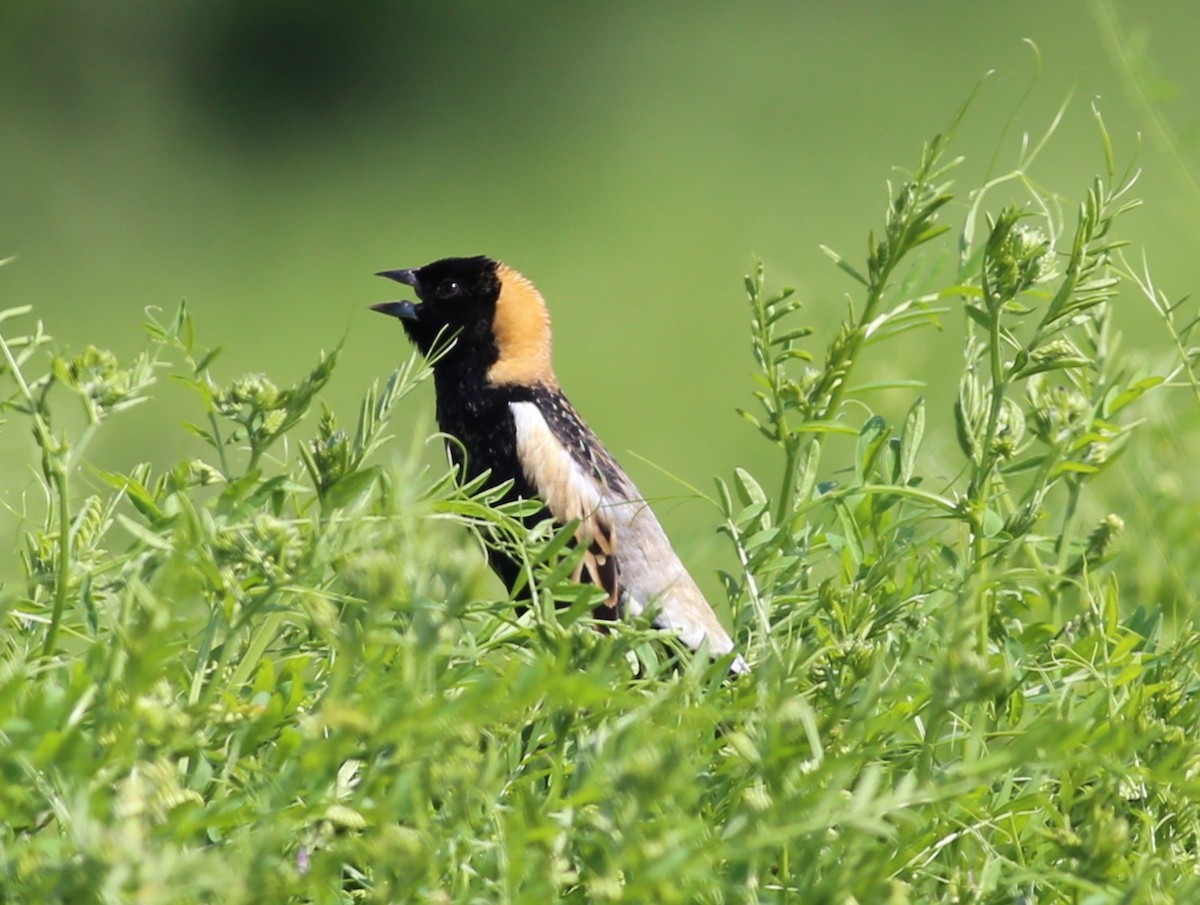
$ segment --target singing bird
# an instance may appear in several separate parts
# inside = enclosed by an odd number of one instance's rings
[[[706,646],[712,656],[733,654],[734,643],[672,547],[662,527],[637,488],[566,398],[552,369],[550,319],[544,298],[528,279],[505,264],[480,256],[442,259],[422,267],[384,271],[378,274],[411,287],[420,301],[391,301],[371,306],[374,310],[400,319],[409,338],[427,358],[440,339],[454,343],[433,364],[438,427],[446,434],[449,456],[468,480],[487,472],[493,486],[512,480],[511,498],[539,499],[557,524],[577,523],[576,542],[586,550],[575,579],[598,586],[608,597],[599,613],[608,619],[651,610],[655,627],[674,631],[692,651]],[[521,568],[501,551],[490,551],[491,565],[511,589]],[[729,667],[735,673],[749,672],[747,662],[737,654]]]

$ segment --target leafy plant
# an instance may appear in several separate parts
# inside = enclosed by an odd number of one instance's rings
[[[352,431],[324,407],[310,436],[304,425],[336,365],[337,349],[290,388],[253,374],[222,383],[183,306],[169,322],[150,319],[146,351],[125,364],[99,349],[65,357],[21,308],[0,313],[4,416],[34,432],[48,506],[23,548],[24,580],[0,595],[7,630],[0,653],[0,899],[7,901],[438,901],[868,902],[1177,901],[1197,893],[1198,634],[1188,620],[1164,621],[1155,584],[1119,555],[1123,525],[1146,531],[1148,513],[1130,504],[1089,521],[1097,480],[1127,455],[1161,470],[1152,405],[1164,384],[1195,387],[1189,341],[1197,319],[1123,259],[1117,231],[1135,180],[1109,162],[1070,220],[1026,175],[1049,134],[1011,172],[954,201],[949,153],[957,117],[896,186],[862,265],[828,251],[860,295],[821,355],[794,292],[769,290],[761,263],[746,281],[759,408],[743,414],[779,452],[778,483],[740,468],[718,486],[723,525],[739,564],[723,579],[752,675],[736,679],[641,623],[594,630],[594,592],[571,583],[570,532],[523,524],[536,503],[502,503],[501,491],[418,466],[414,455],[377,465],[393,407],[430,373],[416,357],[365,393]],[[107,473],[87,464],[88,440],[169,374],[194,392],[196,455],[161,472],[144,465]],[[955,403],[941,412],[909,378],[874,380],[864,369],[902,336],[961,322]],[[1131,278],[1176,337],[1181,360],[1158,373],[1137,368],[1119,352],[1111,311]],[[533,605],[524,616],[486,575],[480,539],[520,555]],[[897,424],[864,402],[881,389],[905,398]],[[929,449],[939,430],[957,437],[957,461],[949,470]],[[1027,191],[1027,204],[987,207],[1000,184]],[[1191,512],[1179,514],[1172,539],[1185,550],[1196,526]]]

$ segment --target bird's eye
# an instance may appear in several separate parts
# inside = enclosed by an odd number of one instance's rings
[[[451,279],[445,279],[439,283],[436,291],[437,297],[444,300],[458,297],[461,293],[461,286],[458,281]]]

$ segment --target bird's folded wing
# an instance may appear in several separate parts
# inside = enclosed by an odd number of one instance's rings
[[[655,624],[675,631],[693,651],[706,644],[711,654],[718,656],[732,652],[734,643],[674,551],[654,513],[590,429],[582,421],[559,390],[545,390],[544,398],[510,403],[516,430],[517,450],[524,474],[557,522],[579,521],[578,540],[587,546],[580,576],[605,590],[614,609],[619,604],[637,615],[649,607],[656,611]],[[732,666],[735,672],[749,671],[740,655]]]
[[[603,506],[603,487],[594,476],[585,472],[550,428],[538,405],[533,402],[515,402],[510,405],[516,429],[517,451],[524,475],[556,521],[562,524],[578,521],[576,536],[585,553],[574,580],[595,584],[609,596],[606,605],[614,617],[618,614],[620,598],[619,573],[615,556],[617,543],[614,526]]]

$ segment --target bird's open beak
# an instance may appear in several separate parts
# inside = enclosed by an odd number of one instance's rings
[[[371,310],[404,320],[416,320],[418,316],[417,307],[413,301],[392,301],[372,305]],[[399,269],[379,272],[375,275],[388,278],[412,287],[416,287],[418,282],[415,271],[411,269]]]
[[[398,269],[379,272],[375,275],[390,279],[411,286],[416,287],[418,282],[415,271],[411,269]]]
[[[404,320],[416,320],[418,316],[417,305],[410,301],[389,301],[370,306],[371,310]]]

